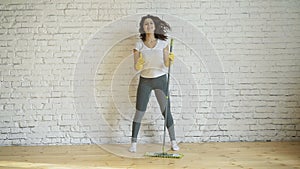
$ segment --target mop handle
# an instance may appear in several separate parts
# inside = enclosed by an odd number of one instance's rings
[[[166,133],[166,129],[168,114],[167,110],[168,112],[169,94],[169,90],[170,74],[171,61],[169,58],[168,74],[167,82],[166,97],[166,103],[165,114],[164,129],[163,144],[162,150],[164,154],[165,152],[165,141]],[[172,37],[170,44],[170,54],[173,50],[173,39]]]
[[[168,73],[167,88],[167,100],[169,96],[169,89],[170,75],[171,60],[169,59]],[[173,50],[173,40],[174,42],[173,37],[170,42],[170,54]]]
[[[170,42],[170,52],[174,51],[173,50],[173,40],[174,42],[173,37]]]

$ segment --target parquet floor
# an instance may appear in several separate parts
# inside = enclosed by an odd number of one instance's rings
[[[172,169],[179,168],[204,169],[300,169],[300,142],[229,142],[225,143],[184,143],[180,144],[181,150],[178,152],[169,151],[169,153],[181,153],[185,156],[181,159],[172,159],[144,157],[143,154],[148,151],[160,152],[160,145],[154,144],[146,144],[138,146],[138,153],[132,154],[127,151],[129,145],[120,144],[114,145],[90,145],[58,146],[18,146],[0,147],[0,168],[3,169],[114,169],[137,168],[149,169],[153,168],[157,169],[168,168]]]

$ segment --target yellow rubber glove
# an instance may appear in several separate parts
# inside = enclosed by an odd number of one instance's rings
[[[142,53],[140,53],[140,55],[137,61],[135,66],[136,70],[142,70],[143,68],[143,66],[145,62],[142,56]]]
[[[173,64],[175,57],[174,53],[172,52],[170,52],[169,55],[169,57],[168,57],[171,62],[171,64]]]

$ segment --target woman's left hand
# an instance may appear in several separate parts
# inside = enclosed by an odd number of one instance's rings
[[[171,64],[174,62],[175,56],[173,52],[170,52],[169,55],[169,57],[168,57],[171,62]]]

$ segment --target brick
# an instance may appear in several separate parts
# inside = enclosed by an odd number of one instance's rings
[[[170,4],[164,0],[154,4],[140,0],[119,2],[89,2],[85,0],[70,3],[56,2],[44,4],[33,2],[29,5],[17,0],[1,5],[3,19],[0,44],[1,52],[0,62],[1,70],[0,74],[1,86],[0,99],[1,120],[0,127],[11,129],[3,131],[8,134],[13,133],[26,133],[26,139],[21,135],[15,135],[11,140],[7,140],[6,135],[0,136],[0,142],[6,145],[15,144],[19,145],[82,144],[89,144],[90,140],[82,134],[86,132],[108,133],[113,129],[121,130],[96,139],[100,143],[128,143],[130,138],[132,114],[121,114],[114,104],[131,104],[134,110],[136,86],[128,91],[112,90],[128,102],[117,103],[111,99],[112,95],[111,81],[117,67],[124,58],[130,55],[132,47],[137,38],[132,35],[121,40],[112,38],[111,30],[107,30],[104,35],[98,36],[104,26],[119,20],[125,16],[140,13],[169,13],[194,25],[200,33],[191,32],[192,29],[183,30],[182,22],[171,22],[173,36],[184,31],[186,38],[193,42],[195,38],[201,38],[201,49],[193,49],[180,39],[175,41],[176,59],[172,72],[177,83],[171,83],[172,109],[176,129],[184,141],[198,142],[203,141],[232,141],[299,140],[299,82],[299,22],[299,4],[295,1],[248,2],[220,1],[209,1],[177,0]],[[161,116],[153,113],[160,111],[153,95],[144,120],[149,122],[141,132],[140,139],[145,143],[162,140],[161,134],[152,134],[162,129],[163,123]],[[80,96],[74,95],[76,91],[85,88],[88,80],[96,86],[90,86],[92,91],[80,106],[87,107],[86,112],[97,111],[89,114],[78,114],[78,98],[87,95],[83,92]],[[86,69],[75,73],[81,55],[91,53],[98,59],[86,57]],[[107,46],[97,46],[102,41],[116,43],[103,57],[97,54]],[[126,67],[122,67],[120,79],[125,87],[128,85],[127,80],[131,75]],[[217,69],[223,76],[214,72],[217,67],[211,67],[208,62],[221,62],[222,69]],[[74,88],[73,84],[79,84],[74,79],[81,76],[87,78],[80,82],[81,86]],[[79,126],[76,119],[77,114],[85,122],[85,126]],[[95,69],[89,67],[93,62],[98,62]],[[138,22],[140,18],[126,23]],[[214,59],[213,54],[218,55],[219,59]],[[217,103],[218,99],[225,104]],[[84,53],[83,49],[91,50]],[[185,138],[185,132],[190,132]],[[211,45],[214,50],[209,51]],[[224,80],[218,78],[224,76]]]

